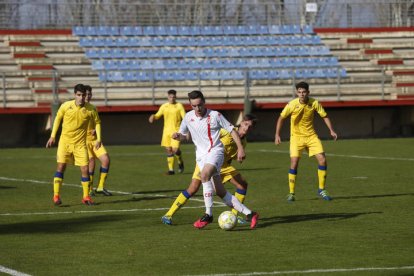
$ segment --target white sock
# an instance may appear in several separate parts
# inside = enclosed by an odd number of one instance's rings
[[[206,182],[202,183],[203,187],[203,193],[204,201],[206,209],[205,213],[209,215],[210,216],[212,216],[213,199],[214,191],[213,185],[211,181]]]
[[[239,212],[244,213],[242,214],[247,215],[251,214],[251,210],[249,209],[244,205],[234,196],[228,192],[226,192],[226,194],[222,199],[225,204],[230,207],[235,209]]]

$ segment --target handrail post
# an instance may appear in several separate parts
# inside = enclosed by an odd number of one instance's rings
[[[252,105],[251,107],[250,96],[250,79],[249,72],[250,72],[247,68],[244,72],[245,85],[244,86],[245,90],[244,97],[244,114],[246,114],[251,113]]]
[[[5,74],[3,71],[2,75],[3,89],[3,108],[6,108],[7,106],[7,102],[6,87],[6,81]]]
[[[104,77],[105,75],[104,82],[104,102],[105,106],[108,106],[108,95],[107,80],[108,82],[107,78],[108,74],[106,70],[104,70]]]

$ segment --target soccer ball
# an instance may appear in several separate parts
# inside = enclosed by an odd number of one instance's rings
[[[218,223],[221,229],[225,230],[227,231],[232,229],[236,226],[237,222],[237,217],[230,211],[225,211],[221,213],[218,219]]]

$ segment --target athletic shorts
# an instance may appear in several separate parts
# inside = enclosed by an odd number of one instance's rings
[[[163,131],[163,134],[161,144],[161,146],[166,147],[177,148],[177,150],[180,146],[180,141],[176,140],[171,137],[172,135],[172,133]]]
[[[221,169],[220,174],[221,180],[222,178],[222,183],[225,183],[229,181],[235,176],[239,174],[239,172],[233,166],[224,164]],[[200,170],[197,164],[196,164],[194,172],[192,178],[193,179],[201,180],[200,171]]]
[[[94,158],[98,158],[103,155],[106,154],[108,153],[102,143],[101,146],[98,150],[95,149],[96,141],[98,140],[93,140],[91,141],[87,141],[87,146],[89,159]]]
[[[73,144],[67,143],[61,139],[59,142],[57,152],[57,163],[73,164],[76,166],[87,166],[89,160],[88,156],[88,152],[86,144]]]
[[[311,135],[313,136],[303,137],[295,137],[291,136],[290,145],[290,156],[293,157],[301,157],[303,149],[307,151],[310,157],[320,153],[323,153],[324,151],[322,144],[320,140],[317,135]]]
[[[221,168],[223,164],[224,158],[224,152],[221,150],[213,150],[201,157],[196,159],[196,162],[199,168],[202,170],[205,164],[209,164],[213,165],[216,169],[216,173],[215,173],[211,176],[219,175],[220,173]]]

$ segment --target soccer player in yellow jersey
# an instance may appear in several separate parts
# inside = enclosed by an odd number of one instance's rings
[[[149,122],[152,123],[162,117],[164,118],[164,125],[161,146],[165,147],[167,155],[168,172],[166,173],[169,175],[174,175],[174,156],[176,157],[178,164],[179,168],[179,172],[182,173],[184,169],[184,163],[182,158],[182,154],[180,148],[180,141],[173,139],[171,135],[179,130],[180,124],[185,115],[185,109],[181,103],[176,102],[176,90],[170,90],[167,92],[168,96],[168,102],[161,105],[159,109],[156,114],[152,114],[149,118]]]
[[[321,104],[313,98],[309,98],[309,85],[305,82],[300,82],[296,84],[296,90],[297,98],[289,102],[282,111],[277,121],[275,137],[275,144],[278,145],[281,143],[280,133],[284,120],[291,115],[290,138],[290,154],[291,162],[288,176],[289,184],[289,193],[287,199],[290,203],[295,200],[295,187],[298,164],[303,150],[308,151],[310,157],[315,156],[318,163],[318,180],[319,184],[318,195],[325,200],[332,200],[325,188],[325,184],[327,173],[327,163],[326,158],[322,144],[315,131],[313,126],[314,114],[316,112],[320,115],[328,128],[334,140],[338,138],[337,134],[334,130],[331,122]]]
[[[230,181],[236,188],[235,197],[242,203],[244,202],[247,191],[248,183],[235,168],[231,164],[233,159],[237,159],[237,146],[229,132],[224,129],[220,129],[220,139],[224,146],[224,161],[220,171],[220,175],[223,183]],[[161,219],[164,224],[172,225],[172,217],[199,189],[201,185],[200,168],[196,165],[191,182],[187,189],[182,191],[171,206],[169,210]],[[236,129],[240,137],[243,147],[246,147],[247,142],[246,137],[248,133],[256,123],[257,119],[253,114],[246,114],[240,124]],[[232,211],[236,216],[238,213],[234,208]],[[238,222],[245,222],[240,217]]]
[[[94,204],[89,195],[88,155],[86,139],[89,122],[92,120],[95,122],[95,127],[97,139],[94,148],[99,149],[101,145],[101,129],[99,117],[95,109],[90,107],[85,101],[86,91],[84,84],[77,84],[74,88],[74,95],[75,99],[64,103],[60,106],[53,124],[51,135],[45,147],[50,148],[55,142],[56,134],[62,121],[62,128],[57,151],[57,169],[55,174],[53,187],[54,191],[53,201],[55,205],[61,205],[60,190],[63,180],[65,168],[68,163],[80,167],[81,173],[81,182],[83,190],[83,194],[82,203],[86,205],[92,205]]]
[[[88,128],[87,137],[87,142],[89,161],[89,172],[90,182],[89,191],[90,195],[101,194],[107,196],[112,196],[111,192],[105,189],[105,184],[109,170],[110,162],[110,158],[108,153],[103,145],[98,149],[95,148],[96,141],[97,141],[95,121],[90,120]],[[100,174],[98,186],[93,192],[93,183],[95,167],[95,159],[99,159],[101,164],[100,169]],[[96,107],[90,103],[92,96],[92,87],[88,85],[85,85],[86,91],[86,101],[92,109],[93,108],[96,112]]]

